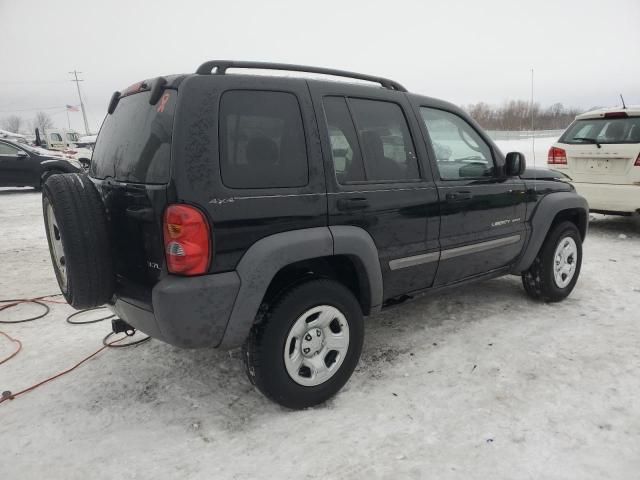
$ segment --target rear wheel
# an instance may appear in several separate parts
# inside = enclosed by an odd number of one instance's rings
[[[530,268],[522,274],[522,279],[525,290],[533,298],[549,302],[561,301],[571,293],[578,279],[581,267],[582,257],[582,244],[580,232],[574,223],[566,221],[558,224],[549,232],[541,249]]]
[[[40,180],[40,184],[34,187],[36,191],[41,191],[43,188],[45,183],[48,178],[54,175],[61,174],[65,173],[64,172],[57,170],[50,170],[46,172],[41,176]]]
[[[89,308],[103,305],[111,298],[114,288],[114,277],[105,211],[99,195],[93,184],[86,176],[77,174],[52,175],[46,182],[43,189],[43,213],[47,238],[54,271],[61,291],[69,304],[76,308]]]
[[[255,325],[245,346],[245,362],[249,379],[269,398],[286,407],[296,409],[309,407],[324,402],[340,390],[353,373],[361,353],[364,335],[364,326],[361,308],[352,292],[339,283],[331,280],[312,280],[290,290],[271,306],[259,323]]]

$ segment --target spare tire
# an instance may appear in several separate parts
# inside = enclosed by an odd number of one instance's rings
[[[73,173],[54,175],[48,178],[43,186],[43,213],[49,249],[56,277],[62,293],[69,304],[78,309],[97,307],[107,302],[113,295],[115,282],[105,209],[97,189],[87,176],[82,174]]]

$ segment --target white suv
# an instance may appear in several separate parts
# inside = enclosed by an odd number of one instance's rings
[[[628,214],[640,211],[640,106],[633,107],[596,110],[579,115],[550,149],[548,155],[548,165],[567,174],[572,180],[578,192],[587,199],[591,211],[599,213],[618,214]]]

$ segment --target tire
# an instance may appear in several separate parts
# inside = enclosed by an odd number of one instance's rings
[[[113,296],[115,280],[112,264],[111,253],[105,210],[98,192],[93,184],[84,174],[60,174],[49,177],[43,187],[43,211],[48,244],[54,270],[60,288],[67,302],[77,309],[97,307],[107,302]]]
[[[307,408],[324,402],[337,393],[350,378],[360,358],[364,337],[364,322],[360,305],[351,291],[341,284],[332,280],[321,279],[309,281],[294,287],[282,295],[264,314],[252,330],[244,348],[245,365],[249,379],[265,396],[285,407],[295,409]],[[293,377],[288,368],[294,369],[295,361],[288,360],[299,355],[302,359],[302,363]],[[311,361],[329,368],[312,371],[309,366]],[[335,344],[344,347],[341,351],[329,349]],[[303,324],[303,331],[295,329]],[[328,328],[322,327],[323,323],[328,324]],[[316,333],[320,329],[323,337]],[[317,349],[318,355],[312,355]]]
[[[580,274],[582,259],[582,241],[580,233],[576,225],[568,220],[556,225],[551,229],[531,267],[522,275],[523,286],[530,297],[547,302],[557,302],[566,298],[573,290]],[[572,256],[563,265],[573,265],[573,271],[565,275],[561,273],[557,276],[555,272],[555,266],[557,251],[561,244],[570,246],[566,252],[575,250]]]
[[[57,170],[49,170],[51,171],[46,171],[41,177],[40,182],[41,183],[33,188],[37,191],[42,191],[42,190],[47,179],[51,176],[60,174],[64,174],[64,172]]]

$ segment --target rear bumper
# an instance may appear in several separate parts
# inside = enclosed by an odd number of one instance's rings
[[[176,346],[186,348],[215,347],[219,345],[222,339],[240,287],[240,279],[236,272],[194,277],[180,277],[170,276],[163,279],[152,290],[152,310],[147,310],[118,297],[110,307],[116,315],[135,328],[153,337]]]
[[[628,185],[608,184],[588,183],[574,182],[573,184],[579,194],[586,198],[590,211],[630,213],[640,210],[640,185]]]

